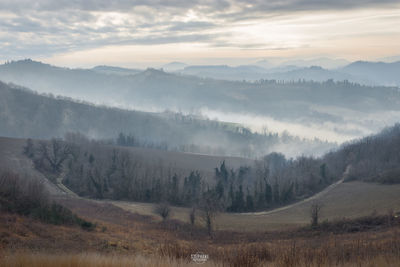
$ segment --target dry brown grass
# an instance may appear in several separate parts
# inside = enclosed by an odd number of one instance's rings
[[[292,231],[251,234],[234,232],[217,232],[214,239],[209,239],[206,233],[179,222],[169,221],[161,223],[149,221],[147,217],[130,213],[107,204],[78,200],[74,200],[68,205],[98,222],[99,226],[92,232],[83,231],[79,227],[47,225],[15,215],[2,215],[0,222],[0,241],[9,240],[3,248],[0,266],[159,266],[198,266],[190,261],[190,255],[199,251],[209,255],[210,261],[205,266],[253,267],[258,266],[284,267],[371,266],[400,266],[400,229],[398,225],[384,228],[376,228],[365,232],[333,234],[322,231]]]
[[[379,214],[386,214],[391,208],[395,211],[400,211],[400,184],[392,185],[385,185],[372,183],[356,182],[342,183],[319,199],[322,205],[320,221],[347,218],[354,218],[369,215],[375,211]],[[260,231],[283,230],[290,229],[310,224],[310,209],[313,202],[306,202],[288,209],[270,214],[250,214],[220,213],[216,219],[216,227],[220,230],[243,231]],[[149,203],[137,203],[118,201],[112,201],[111,203],[128,211],[141,214],[157,216],[154,212],[154,205]],[[172,218],[186,222],[189,222],[189,217],[190,209],[181,207],[171,207],[172,211]]]
[[[384,235],[380,234],[376,235],[365,234],[355,235],[330,236],[322,238],[317,238],[305,239],[297,238],[290,240],[279,240],[272,242],[254,243],[238,245],[214,246],[208,246],[201,248],[202,252],[208,254],[213,262],[221,264],[224,266],[241,267],[270,266],[284,267],[345,266],[400,266],[400,232],[397,230],[392,230]],[[200,248],[194,244],[188,245],[182,245],[178,243],[165,243],[160,248],[159,254],[167,258],[188,259],[190,252]]]
[[[241,245],[219,247],[213,246],[202,246],[201,251],[209,255],[210,260],[202,266],[215,267],[221,266],[238,267],[255,267],[259,266],[278,267],[332,267],[336,266],[351,267],[394,267],[400,265],[400,235],[398,230],[392,230],[384,235],[359,235],[354,238],[350,236],[333,236],[322,239],[303,240],[299,239],[266,243],[256,243]],[[25,252],[3,252],[0,256],[0,267],[26,267],[43,267],[58,266],[63,267],[98,266],[102,267],[125,266],[177,266],[198,266],[189,259],[191,254],[200,249],[194,243],[166,242],[159,247],[158,253],[144,256],[139,254],[125,254],[73,253],[58,253],[54,254]]]
[[[104,255],[96,253],[70,254],[55,254],[53,255],[45,253],[15,253],[13,254],[5,254],[0,260],[0,267],[46,267],[126,267],[142,267],[146,266],[151,267],[165,267],[174,266],[178,267],[191,265],[195,266],[197,264],[181,260],[172,259],[155,256],[151,257],[147,256],[137,255],[130,256],[124,255]],[[219,266],[212,263],[207,263],[201,266]]]

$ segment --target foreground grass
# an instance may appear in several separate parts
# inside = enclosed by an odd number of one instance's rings
[[[0,260],[0,267],[22,267],[26,266],[33,267],[55,267],[53,266],[62,267],[119,267],[126,266],[133,267],[137,266],[162,267],[177,266],[177,267],[189,265],[188,261],[156,257],[146,257],[139,255],[130,256],[116,255],[107,255],[95,253],[69,254],[58,254],[34,253],[25,253],[13,253],[4,255]],[[218,266],[213,264],[208,263],[201,266]]]
[[[56,254],[38,253],[20,252],[0,255],[0,267],[55,267],[126,267],[164,267],[199,266],[195,263],[184,259],[174,259],[163,257],[147,257],[140,255],[122,256],[124,255],[109,255],[94,253],[68,254]],[[246,262],[243,257],[241,260],[224,262],[209,261],[200,265],[206,267],[223,267],[228,266],[239,267],[253,267],[257,266],[280,267],[329,267],[333,266],[352,267],[366,266],[367,267],[398,267],[400,262],[398,258],[385,256],[380,256],[372,258],[362,259],[357,261],[349,262],[327,262],[323,260],[319,262],[310,262],[300,261],[295,257],[283,258],[274,262],[264,262],[248,260]]]
[[[326,235],[321,232],[310,232],[305,236],[299,236],[291,238],[281,238],[265,241],[253,242],[247,239],[239,243],[229,243],[225,244],[215,243],[211,240],[204,242],[199,241],[187,242],[178,239],[161,242],[154,246],[151,253],[145,254],[140,250],[109,250],[86,253],[76,252],[51,251],[47,248],[40,249],[36,252],[28,248],[24,249],[16,249],[10,248],[0,251],[0,267],[51,267],[55,266],[66,267],[96,266],[105,267],[157,266],[162,267],[199,266],[191,260],[191,254],[199,251],[208,255],[210,260],[201,266],[216,267],[321,267],[394,267],[400,266],[400,230],[397,226],[386,230],[355,233],[333,234]]]
[[[130,233],[126,227],[109,227],[104,232],[98,229],[91,232],[85,231],[75,226],[65,226],[43,225],[39,222],[14,221],[7,220],[11,228],[0,229],[0,246],[4,241],[9,240],[8,246],[0,248],[0,266],[19,267],[30,266],[37,267],[59,266],[63,267],[86,266],[198,266],[191,261],[191,253],[202,252],[209,255],[209,261],[204,266],[254,267],[258,266],[279,267],[327,267],[340,266],[347,267],[400,266],[400,229],[396,222],[391,226],[385,226],[379,220],[385,217],[373,217],[369,218],[323,225],[316,229],[301,229],[291,232],[265,233],[258,233],[258,237],[249,233],[245,234],[217,232],[212,240],[204,237],[199,232],[193,231],[190,239],[185,238],[183,226],[172,229],[173,224],[162,223],[155,225],[148,225],[147,229],[139,227],[138,232],[142,233],[139,237],[134,232]],[[3,236],[11,231],[16,233],[5,240]],[[356,226],[366,226],[360,228],[361,232],[353,232]],[[33,239],[35,233],[44,237]],[[33,232],[29,232],[23,226],[29,226]],[[8,219],[16,217],[16,215],[10,215]],[[72,232],[77,233],[71,239]],[[18,235],[20,239],[15,239]],[[126,242],[130,240],[134,243]],[[20,226],[14,229],[16,225]]]

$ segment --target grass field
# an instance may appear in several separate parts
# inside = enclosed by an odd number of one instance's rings
[[[259,267],[263,266],[274,267],[331,267],[335,266],[350,267],[398,267],[400,260],[400,237],[398,229],[391,229],[387,231],[381,231],[377,233],[364,233],[304,238],[295,237],[290,240],[281,239],[263,242],[252,243],[247,240],[242,240],[242,244],[216,244],[210,241],[206,243],[187,242],[177,239],[171,242],[162,242],[156,253],[144,255],[134,250],[107,252],[55,252],[12,250],[0,251],[0,267],[48,267],[58,266],[62,267],[101,266],[131,266],[158,266],[162,267],[172,266],[176,267],[185,266],[199,266],[191,260],[191,254],[196,253],[201,246],[202,252],[208,256],[208,261],[200,266],[217,267],[221,266],[238,267]],[[61,238],[58,242],[64,242]]]
[[[317,200],[322,204],[321,215],[321,220],[330,220],[345,218],[354,218],[369,215],[375,212],[378,214],[387,214],[389,210],[400,211],[400,185],[384,185],[371,183],[355,182],[350,182],[341,184]],[[279,230],[306,225],[310,223],[310,209],[313,202],[309,201],[295,206],[288,209],[265,215],[246,213],[241,214],[227,213],[222,213],[217,216],[216,225],[217,229],[223,230],[246,231],[256,231]],[[154,205],[147,203],[137,203],[110,201],[115,205],[129,211],[147,215],[152,215],[157,216],[153,213]],[[176,219],[188,222],[189,218],[189,208],[173,207],[172,217]]]
[[[179,259],[172,259],[164,257],[155,257],[151,258],[138,255],[136,256],[130,256],[94,254],[43,254],[28,254],[19,253],[7,255],[0,260],[0,267],[14,267],[18,266],[23,267],[27,266],[32,267],[113,267],[168,267],[199,266],[199,264],[185,260]],[[300,263],[296,265],[284,261],[275,263],[271,262],[248,265],[232,265],[240,267],[262,266],[269,267],[326,267],[330,266],[355,267],[365,266],[372,267],[398,267],[398,259],[389,257],[378,257],[372,259],[361,261],[350,262],[342,264],[318,263]],[[224,267],[229,265],[218,262],[210,261],[200,265],[206,267]]]

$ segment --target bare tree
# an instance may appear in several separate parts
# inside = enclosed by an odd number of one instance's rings
[[[52,139],[49,144],[46,142],[41,142],[39,146],[38,151],[39,162],[43,163],[44,160],[49,164],[51,172],[55,173],[59,173],[61,170],[62,164],[68,157],[71,153],[71,149],[68,144],[59,139]]]
[[[213,235],[213,231],[215,218],[217,214],[220,210],[220,207],[216,193],[213,191],[208,191],[203,194],[203,197],[201,201],[201,206],[200,206],[202,213],[201,215],[206,225],[209,236],[212,237]]]
[[[310,212],[311,220],[311,226],[313,227],[317,227],[319,222],[320,214],[322,206],[321,203],[317,202],[314,202],[311,206]]]
[[[154,212],[162,217],[163,221],[165,221],[171,214],[171,209],[168,203],[162,202],[164,203],[160,203],[154,208]]]
[[[197,207],[193,206],[190,212],[189,217],[191,225],[194,226],[196,217],[196,208]]]

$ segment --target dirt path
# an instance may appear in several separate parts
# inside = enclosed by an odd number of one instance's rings
[[[335,188],[342,183],[347,175],[351,167],[347,166],[345,171],[343,174],[341,179],[335,183],[330,185],[320,192],[308,198],[298,202],[282,207],[273,210],[267,211],[256,212],[244,213],[238,213],[241,215],[257,215],[255,216],[262,215],[267,215],[286,210],[297,206],[308,202],[316,200],[320,198],[325,195],[333,189]]]
[[[308,198],[298,202],[282,207],[272,210],[268,211],[254,212],[241,213],[237,213],[237,215],[242,215],[246,216],[248,215],[257,216],[261,216],[268,215],[282,211],[290,209],[308,202],[316,200],[322,197],[335,188],[343,182],[348,172],[349,172],[350,166],[347,166],[346,170],[343,174],[341,179],[335,183],[330,185],[320,192]],[[64,173],[56,179],[56,186],[65,193],[70,196],[80,198],[78,195],[66,187],[62,182],[64,177]],[[98,200],[96,201],[106,202],[123,208],[129,210],[126,206],[133,206],[138,205],[137,203],[114,201],[116,200]]]
[[[62,181],[65,175],[63,172],[58,178],[57,176],[56,182],[56,186],[62,191],[68,195],[74,197],[80,198],[76,193],[72,191],[63,184]]]
[[[262,215],[267,215],[286,210],[297,206],[314,200],[318,199],[329,192],[340,184],[344,181],[344,177],[342,179],[335,183],[330,185],[326,188],[320,192],[308,198],[298,202],[282,207],[273,210],[267,211],[256,212],[246,213],[238,213],[241,215],[257,215],[255,216]]]

